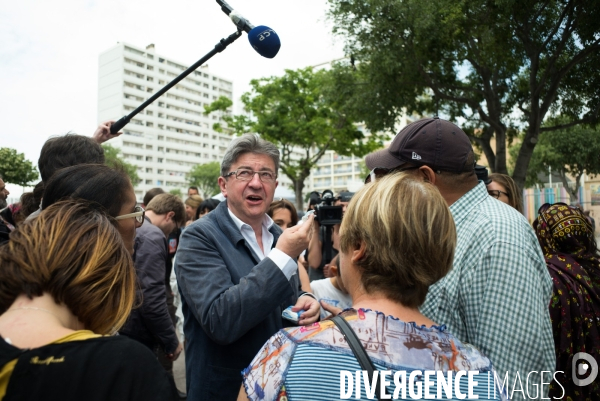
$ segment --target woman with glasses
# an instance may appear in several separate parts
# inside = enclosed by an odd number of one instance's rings
[[[537,218],[534,222],[534,227],[545,257],[549,273],[553,281],[553,295],[550,305],[550,311],[557,358],[555,371],[561,371],[565,373],[555,375],[550,387],[549,397],[553,399],[594,400],[600,399],[600,380],[595,380],[587,386],[576,386],[572,380],[574,355],[580,352],[591,354],[595,361],[600,361],[600,256],[590,222],[579,208],[569,206],[563,203],[545,204],[540,207]]]
[[[69,198],[83,199],[94,202],[105,209],[109,215],[117,219],[117,227],[128,251],[133,255],[136,229],[141,226],[144,221],[144,212],[142,208],[137,206],[135,194],[129,178],[125,172],[111,168],[105,165],[95,164],[83,164],[69,167],[59,170],[53,174],[46,186],[42,202],[42,210],[58,201]]]
[[[11,235],[11,240],[0,247],[0,361],[0,400],[124,400],[169,400],[171,392],[166,374],[151,352],[136,342],[121,336],[111,336],[125,321],[134,303],[136,279],[132,259],[124,245],[115,220],[95,204],[81,200],[69,199],[47,207],[34,219],[18,226]]]
[[[523,205],[521,193],[518,189],[513,179],[508,175],[496,173],[492,173],[488,177],[491,181],[487,186],[488,194],[493,197],[514,208],[522,214],[523,212]]]

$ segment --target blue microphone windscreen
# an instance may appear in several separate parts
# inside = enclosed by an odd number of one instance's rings
[[[281,45],[279,37],[273,29],[265,26],[257,26],[248,32],[248,39],[253,48],[262,56],[268,58],[273,58],[278,52]]]

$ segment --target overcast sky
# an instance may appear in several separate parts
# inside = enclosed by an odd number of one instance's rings
[[[234,32],[236,28],[214,0],[173,0],[167,1],[145,0],[71,0],[41,1],[27,0],[11,1],[3,0],[0,16],[0,114],[1,118],[0,147],[16,148],[36,165],[42,145],[48,137],[72,131],[84,135],[91,135],[97,125],[97,97],[98,55],[119,42],[125,42],[142,48],[151,43],[155,44],[156,53],[190,65],[210,51],[219,40]],[[252,49],[245,35],[208,62],[210,71],[232,80],[236,100],[248,87],[250,79],[283,74],[284,70],[320,64],[343,56],[343,43],[331,35],[331,25],[325,18],[326,0],[232,0],[228,3],[256,25],[268,25],[279,34],[282,44],[279,54],[273,59],[263,58]]]

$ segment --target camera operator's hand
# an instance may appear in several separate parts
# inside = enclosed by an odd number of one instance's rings
[[[303,224],[294,226],[283,231],[277,242],[276,248],[293,258],[297,258],[303,250],[307,248],[313,233],[312,227],[314,218],[312,214]]]

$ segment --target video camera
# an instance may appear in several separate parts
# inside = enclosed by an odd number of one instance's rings
[[[335,206],[333,205],[336,201],[349,202],[354,194],[351,192],[341,192],[339,197],[334,197],[332,190],[324,190],[321,196],[318,192],[312,192],[310,196],[310,204],[315,206],[315,219],[321,226],[333,226],[342,222],[343,210],[343,206]]]
[[[483,181],[485,185],[486,185],[490,184],[492,180],[488,178],[488,170],[485,166],[479,165],[475,165],[475,172],[478,179],[478,180]]]

